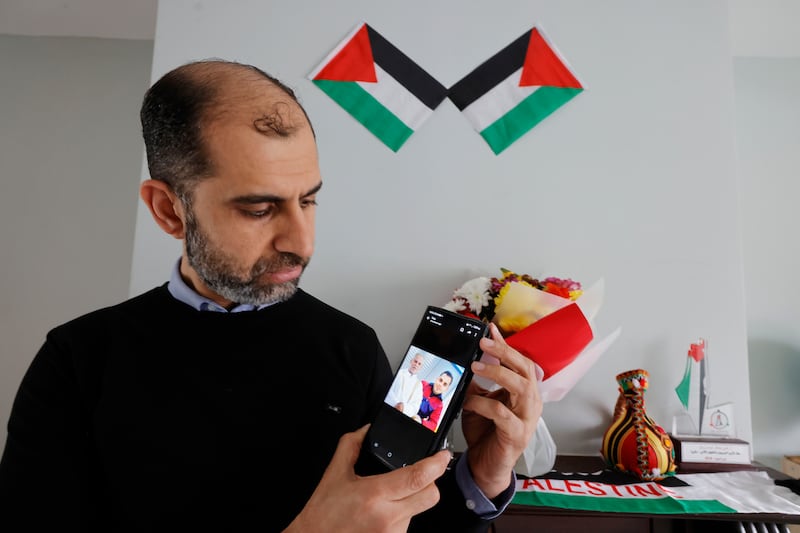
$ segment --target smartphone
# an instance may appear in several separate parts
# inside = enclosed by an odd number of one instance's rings
[[[444,448],[448,431],[460,412],[467,387],[472,378],[471,363],[483,354],[478,344],[481,338],[488,335],[488,325],[482,321],[434,306],[428,306],[425,311],[389,389],[366,435],[356,467],[358,473],[364,475],[389,471],[409,465]]]

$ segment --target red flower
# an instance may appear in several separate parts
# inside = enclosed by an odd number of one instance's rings
[[[570,298],[570,290],[566,287],[558,285],[553,282],[546,282],[544,285],[544,290],[549,293],[568,299]]]

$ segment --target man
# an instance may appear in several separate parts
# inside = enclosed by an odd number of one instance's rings
[[[0,467],[0,523],[6,531],[188,531],[200,528],[224,531],[325,531],[484,530],[513,495],[512,468],[534,431],[542,410],[531,362],[507,346],[495,328],[480,346],[501,365],[473,364],[473,370],[503,387],[491,393],[473,387],[464,405],[463,429],[469,449],[450,470],[446,450],[397,471],[362,478],[353,469],[368,424],[391,383],[391,367],[372,329],[296,288],[313,251],[316,200],[322,184],[312,126],[291,90],[255,67],[220,61],[187,64],[164,75],[145,95],[141,115],[150,177],[141,184],[140,195],[160,228],[184,244],[168,283],[117,305],[85,315],[51,330],[23,379],[9,419],[8,438]]]
[[[443,395],[448,389],[453,379],[452,374],[448,371],[444,371],[432,382],[422,381],[422,400],[418,412],[418,416],[422,424],[429,429],[436,431],[443,408]]]
[[[424,363],[424,357],[422,353],[418,352],[413,357],[405,370],[398,373],[387,394],[385,401],[408,416],[412,417],[417,414],[422,398],[422,385],[417,375]]]

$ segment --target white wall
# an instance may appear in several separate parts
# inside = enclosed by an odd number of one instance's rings
[[[747,292],[747,322],[754,437],[753,445],[759,460],[778,468],[782,454],[800,454],[800,388],[797,384],[800,373],[800,285],[797,280],[800,269],[800,250],[796,234],[800,226],[800,214],[796,205],[800,190],[800,57],[739,57],[734,62],[737,110],[736,115],[739,168],[742,184],[743,241]]]
[[[453,289],[473,275],[498,273],[501,266],[531,273],[573,277],[588,284],[604,276],[608,295],[597,324],[601,334],[622,325],[622,337],[563,401],[546,405],[544,416],[562,453],[597,453],[617,395],[616,373],[641,366],[652,374],[647,410],[666,427],[679,405],[673,389],[681,379],[688,345],[702,336],[710,340],[713,403],[736,401],[739,436],[751,440],[750,406],[738,194],[735,163],[733,96],[727,2],[721,1],[655,3],[571,1],[507,1],[499,9],[483,3],[409,1],[402,5],[346,0],[305,4],[241,2],[232,10],[227,2],[175,1],[160,4],[153,65],[153,78],[189,60],[213,56],[255,63],[297,88],[318,133],[324,183],[319,211],[317,253],[302,284],[307,290],[373,325],[394,363],[398,364],[424,305],[445,303]],[[305,78],[307,74],[362,18],[448,86],[534,25],[541,24],[588,89],[499,156],[495,156],[448,101],[395,155]],[[163,236],[140,205],[130,292],[137,293],[165,280],[179,244]]]
[[[796,30],[800,19],[800,4],[795,0],[728,0],[730,11],[731,42],[732,56],[737,57],[800,57],[800,33]]]
[[[8,415],[21,378],[50,328],[85,312],[120,301],[127,296],[130,276],[135,215],[143,151],[138,116],[142,95],[148,86],[153,42],[79,38],[27,37],[0,35],[0,244],[0,406],[0,449],[4,448]]]

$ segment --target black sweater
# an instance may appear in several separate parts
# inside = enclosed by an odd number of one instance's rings
[[[298,514],[316,486],[342,435],[367,423],[381,403],[393,375],[373,329],[301,291],[286,302],[253,312],[233,313],[199,312],[173,298],[164,285],[120,304],[87,314],[52,330],[23,378],[9,421],[7,443],[0,466],[0,528],[4,531],[39,531],[48,524],[60,531],[186,531],[197,528],[221,531],[280,531]],[[435,509],[415,518],[410,529],[449,531],[484,529],[489,525],[467,509],[450,472],[439,483],[443,498]]]

